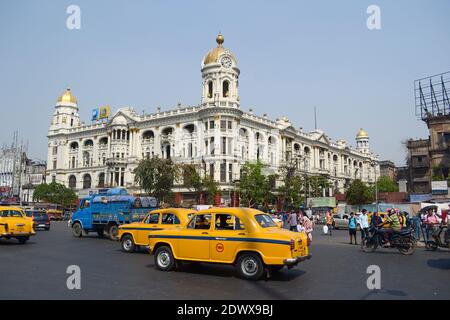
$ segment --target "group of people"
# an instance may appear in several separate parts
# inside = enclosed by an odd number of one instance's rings
[[[305,232],[307,235],[310,241],[312,241],[312,234],[314,227],[314,223],[307,215],[305,211],[301,210],[288,210],[285,212],[281,213],[281,218],[283,222],[283,226],[288,229],[295,232]]]
[[[448,210],[442,210],[439,216],[434,210],[430,208],[424,213],[417,217],[415,224],[416,234],[417,237],[420,238],[420,229],[423,228],[424,232],[425,242],[427,242],[433,235],[437,234],[441,225],[448,227],[444,235],[446,243],[449,239],[450,219],[448,215]],[[450,210],[450,204],[449,207]]]
[[[406,227],[409,222],[405,214],[393,208],[388,210],[387,215],[384,220],[381,217],[378,212],[371,213],[365,209],[361,210],[361,214],[357,215],[353,212],[350,213],[350,217],[348,219],[348,227],[350,240],[349,244],[358,244],[357,239],[357,235],[358,225],[361,235],[361,241],[365,238],[369,236],[369,230],[374,227],[381,227],[388,241],[389,236],[395,232],[400,232],[402,228]],[[327,211],[325,217],[329,235],[331,236],[334,223],[331,212]]]

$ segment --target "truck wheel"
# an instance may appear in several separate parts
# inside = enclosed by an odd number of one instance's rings
[[[170,271],[174,269],[175,267],[175,260],[171,251],[170,247],[166,246],[161,246],[156,250],[155,255],[155,264],[159,270],[166,271]]]
[[[109,233],[108,231],[109,237],[110,239],[115,241],[118,240],[118,229],[117,225],[111,225],[109,229]]]
[[[136,248],[135,244],[131,235],[125,235],[124,237],[123,235],[121,242],[122,250],[125,252],[130,253],[134,252]]]
[[[258,254],[252,253],[243,253],[239,258],[237,262],[237,266],[240,276],[246,279],[251,280],[257,280],[261,278],[264,272],[264,266]]]
[[[18,239],[17,237],[19,244],[24,244],[30,239],[27,237],[19,237]]]
[[[79,222],[75,222],[72,226],[72,230],[74,238],[75,237],[82,237],[82,228],[80,223]]]

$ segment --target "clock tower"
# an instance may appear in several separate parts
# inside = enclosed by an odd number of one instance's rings
[[[230,107],[239,108],[238,82],[240,71],[238,67],[237,60],[234,55],[230,51],[223,47],[224,38],[220,32],[216,39],[217,47],[209,51],[202,61],[202,70],[201,68],[203,82],[202,99],[202,106]]]

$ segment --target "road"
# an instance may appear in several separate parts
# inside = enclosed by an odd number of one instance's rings
[[[450,251],[429,252],[419,247],[413,256],[405,256],[393,249],[382,249],[374,253],[363,253],[358,246],[348,244],[347,230],[335,230],[332,236],[322,235],[319,228],[315,232],[311,250],[313,258],[290,270],[285,269],[268,280],[252,282],[238,278],[234,269],[230,266],[187,263],[177,271],[166,273],[155,268],[152,256],[145,252],[129,254],[122,252],[118,242],[98,238],[94,235],[75,239],[65,222],[54,222],[49,232],[41,231],[25,245],[20,245],[14,240],[0,240],[0,299],[450,299]],[[68,290],[66,284],[68,276],[66,270],[69,265],[78,265],[81,269],[81,290]],[[381,270],[381,290],[368,290],[366,283],[369,276],[366,272],[369,265],[378,265]]]

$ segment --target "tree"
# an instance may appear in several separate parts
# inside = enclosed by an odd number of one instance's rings
[[[367,204],[373,202],[374,198],[374,194],[371,192],[371,188],[370,188],[360,180],[356,178],[351,184],[348,189],[346,193],[346,199],[348,204],[354,205],[358,205]]]
[[[308,177],[308,181],[309,191],[311,197],[322,197],[323,195],[323,190],[331,187],[331,184],[327,178],[328,177],[322,176],[310,176],[312,177]]]
[[[161,159],[158,157],[153,157],[155,158],[141,160],[133,172],[135,175],[135,182],[150,195],[155,197],[163,203],[169,203],[173,202],[173,194],[172,190],[175,182],[180,179],[180,168],[169,159]]]
[[[377,188],[378,192],[398,192],[399,190],[398,184],[394,182],[390,177],[386,176],[381,176],[377,181]]]
[[[304,180],[298,173],[297,166],[292,164],[293,165],[289,165],[281,167],[283,185],[277,189],[284,201],[285,205],[292,207],[299,207],[304,201]]]
[[[201,193],[206,191],[206,200],[207,204],[214,204],[214,197],[220,193],[218,184],[214,179],[208,176],[201,177],[199,166],[194,165],[190,164],[186,164],[181,167],[183,171],[183,183],[186,188],[197,193],[197,200],[198,202]]]
[[[241,199],[249,207],[253,207],[257,204],[264,204],[271,190],[271,183],[270,178],[265,176],[262,170],[266,166],[259,161],[255,163],[246,162],[241,169],[241,174],[240,181],[238,187]]]
[[[42,184],[37,186],[34,191],[33,196],[34,201],[43,201],[55,204],[58,204],[66,207],[72,204],[76,201],[77,197],[74,191],[68,188],[61,184],[54,182],[48,184]]]

